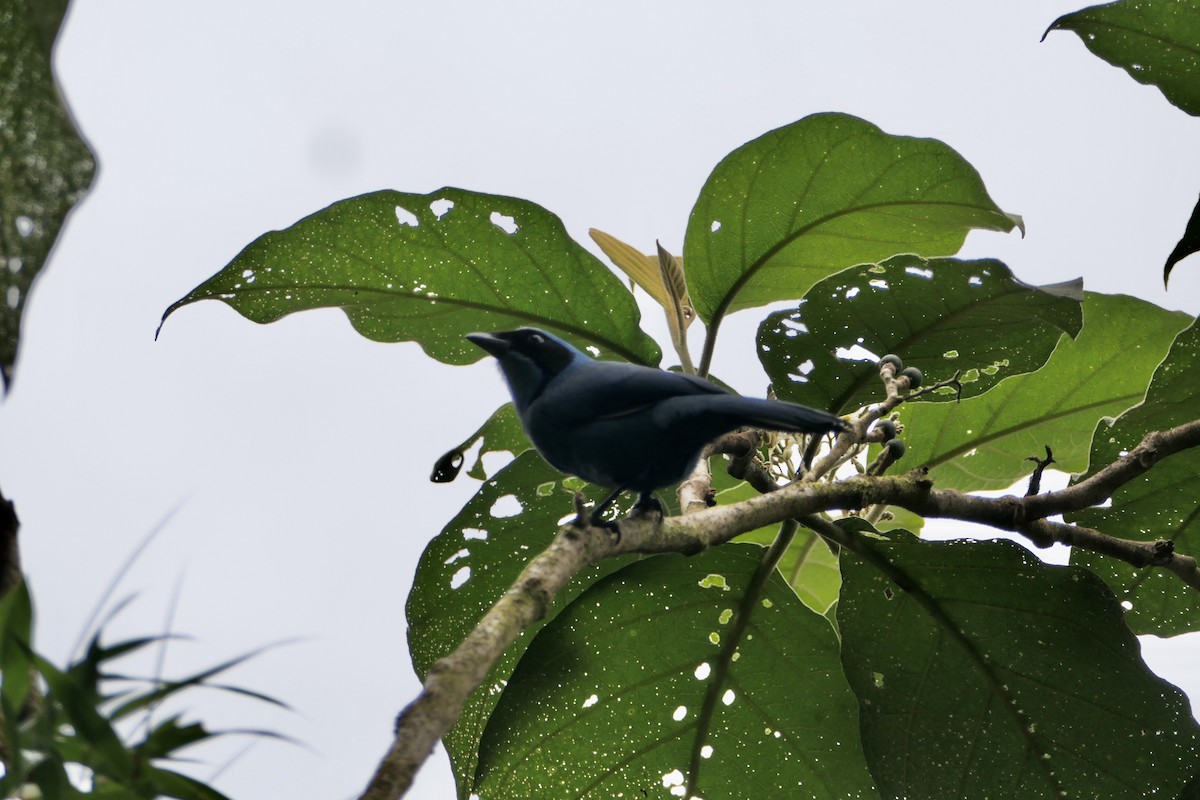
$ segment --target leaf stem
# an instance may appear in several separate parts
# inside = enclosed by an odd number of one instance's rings
[[[779,533],[765,552],[741,599],[708,686],[695,731],[688,771],[688,781],[685,796],[690,797],[696,796],[701,764],[703,759],[702,752],[715,715],[719,697],[729,675],[737,648],[745,634],[752,614],[769,578],[793,540],[798,528],[797,521],[787,518],[781,523]]]

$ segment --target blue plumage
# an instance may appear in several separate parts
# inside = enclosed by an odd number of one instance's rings
[[[596,361],[569,344],[540,329],[524,328],[512,331],[470,334],[467,338],[497,358],[520,419],[533,445],[554,468],[615,491],[593,514],[593,521],[625,489],[639,492],[638,508],[657,505],[651,493],[688,477],[706,445],[718,436],[745,426],[807,434],[846,430],[846,424],[837,416],[801,405],[737,396],[697,377],[621,362]]]

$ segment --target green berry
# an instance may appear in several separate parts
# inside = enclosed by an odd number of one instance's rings
[[[916,389],[921,386],[923,379],[923,373],[918,367],[909,367],[904,369],[900,372],[900,376],[907,376],[909,379],[911,389]]]

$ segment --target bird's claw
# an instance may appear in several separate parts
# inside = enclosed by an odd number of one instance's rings
[[[638,515],[649,514],[656,514],[659,516],[666,516],[661,502],[653,496],[642,496],[633,507],[633,512]]]

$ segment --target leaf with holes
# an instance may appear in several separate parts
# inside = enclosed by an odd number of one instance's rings
[[[556,533],[561,519],[573,512],[572,496],[562,486],[563,476],[546,464],[536,452],[529,450],[489,480],[448,525],[428,545],[420,561],[406,608],[409,644],[415,671],[423,679],[433,662],[453,651],[494,603],[512,585],[529,560],[546,547]],[[443,739],[457,779],[460,799],[471,794],[480,737],[504,684],[540,625],[533,625],[509,647],[465,705],[458,723]],[[607,560],[580,573],[555,600],[543,625],[594,581],[630,562],[634,556]],[[605,491],[589,487],[583,491],[592,500],[602,499]]]
[[[661,797],[677,795],[686,782],[693,747],[701,747],[698,793],[707,799],[812,796],[844,798],[877,798],[859,748],[857,711],[838,662],[838,640],[828,621],[806,608],[778,575],[772,576],[758,602],[718,700],[707,738],[695,742],[699,716],[729,622],[764,552],[760,546],[731,544],[694,556],[662,555],[636,563],[594,584],[536,636],[505,689],[481,742],[477,790],[482,797]]]
[[[1077,473],[1086,469],[1088,447],[1099,418],[1118,414],[1141,400],[1155,367],[1166,354],[1175,335],[1190,323],[1191,317],[1130,297],[1087,293],[1084,305],[1084,325],[1076,341],[1064,337],[1046,364],[1036,372],[1010,377],[985,394],[957,403],[922,403],[901,405],[899,415],[908,449],[899,467],[927,466],[938,486],[968,491],[1004,489],[1032,471],[1030,456],[1044,456],[1044,445],[1051,445],[1058,470]]]
[[[1178,550],[1191,556],[1200,551],[1200,506],[1197,502],[1196,480],[1200,472],[1200,449],[1188,449],[1156,462],[1150,471],[1117,489],[1108,507],[1086,509],[1069,516],[1069,521],[1102,530],[1109,535],[1141,541],[1170,540]],[[1200,382],[1196,376],[1196,366],[1200,361],[1200,324],[1195,323],[1177,337],[1170,351],[1153,376],[1144,401],[1119,417],[1113,424],[1099,426],[1092,441],[1089,474],[1094,473],[1134,448],[1148,432],[1165,430],[1200,418]],[[1200,630],[1200,598],[1195,590],[1170,573],[1152,568],[1140,568],[1075,548],[1072,552],[1072,562],[1087,566],[1103,578],[1127,607],[1126,621],[1136,633],[1166,636]]]
[[[463,466],[466,451],[478,443],[480,448],[467,472],[469,476],[478,480],[484,480],[488,477],[483,464],[483,455],[496,452],[510,452],[516,457],[532,447],[511,402],[499,407],[480,428],[460,444],[439,458],[435,464],[431,476],[433,482],[448,482],[454,480]]]
[[[22,315],[31,286],[47,260],[68,213],[82,198],[94,178],[95,162],[85,142],[80,137],[55,83],[52,66],[52,50],[67,4],[64,0],[41,2],[18,1],[4,4],[0,27],[0,271],[4,293],[0,300],[0,373],[6,392],[12,381],[18,349]]]
[[[473,363],[487,354],[463,339],[468,332],[535,325],[554,329],[576,343],[640,364],[657,364],[661,354],[655,342],[638,328],[639,311],[630,293],[606,267],[568,236],[560,219],[536,204],[518,199],[447,188],[425,195],[382,191],[338,202],[282,231],[267,233],[245,248],[228,266],[168,308],[163,319],[182,306],[205,299],[220,299],[254,322],[269,323],[297,311],[328,307],[342,308],[357,331],[373,341],[416,341],[432,357],[449,364]]]
[[[850,268],[815,285],[798,308],[772,313],[759,325],[758,354],[779,398],[841,413],[884,399],[877,359],[888,353],[898,354],[906,365],[922,369],[925,386],[948,379],[961,372],[963,399],[981,394],[1008,376],[1035,371],[1047,361],[1062,335],[1077,336],[1082,325],[1080,282],[1040,289],[1021,282],[999,260],[967,261],[899,256],[880,263]],[[946,388],[944,394],[923,395],[926,400],[956,400],[954,389]]]
[[[843,549],[843,588],[838,610],[846,675],[861,703],[863,747],[884,796],[937,800],[981,797],[1178,797],[1200,757],[1200,732],[1182,692],[1154,675],[1141,660],[1137,640],[1123,623],[1120,606],[1102,581],[1083,568],[1044,565],[1020,546],[1007,541],[930,543],[905,537],[889,542],[862,537],[874,564]]]
[[[1093,6],[1060,17],[1046,30],[1070,30],[1076,33],[1090,51],[1107,62],[1124,70],[1139,83],[1157,86],[1170,102],[1193,116],[1200,115],[1200,3],[1196,0],[1171,0],[1167,2],[1146,2],[1142,0],[1122,0],[1116,2]]]
[[[798,299],[816,282],[850,266],[878,261],[903,252],[936,257],[956,253],[970,229],[1010,231],[1020,222],[999,209],[988,195],[979,174],[958,153],[940,141],[889,135],[866,121],[844,114],[816,114],[764,135],[735,150],[717,166],[704,185],[689,219],[684,249],[688,286],[698,314],[714,328],[725,314],[781,300]]]
[[[1200,250],[1200,201],[1198,201],[1186,225],[1184,233],[1166,260],[1163,273],[1164,287],[1168,284],[1170,274],[1177,263]]]

